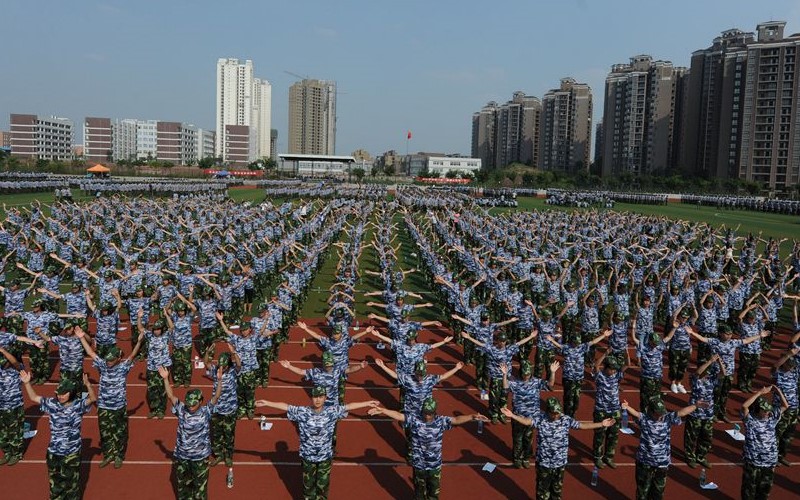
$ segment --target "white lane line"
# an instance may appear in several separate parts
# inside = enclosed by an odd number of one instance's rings
[[[334,460],[332,466],[337,467],[392,467],[411,468],[404,462],[357,462]],[[301,462],[284,462],[262,461],[257,462],[245,461],[234,461],[234,466],[278,467],[283,466],[301,466]],[[125,460],[124,465],[164,465],[173,466],[173,461],[139,460]],[[443,467],[483,467],[487,462],[443,462]],[[742,467],[743,462],[711,462],[712,466]],[[593,462],[571,462],[567,463],[567,467],[593,467]],[[30,459],[32,460],[21,460],[19,464],[46,464],[45,460]],[[637,463],[623,463],[617,462],[616,465],[620,467],[635,467]],[[99,464],[101,460],[82,460],[81,464]],[[494,464],[503,467],[512,467],[512,462],[499,462]],[[680,462],[671,464],[672,467],[688,468],[687,464]],[[800,465],[800,462],[791,462],[791,466]],[[354,460],[349,458],[345,460]]]

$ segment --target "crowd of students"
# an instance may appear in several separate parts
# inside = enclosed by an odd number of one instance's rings
[[[160,420],[169,409],[179,418],[174,458],[179,498],[205,497],[209,465],[232,464],[237,418],[254,418],[259,407],[278,409],[298,425],[305,498],[326,498],[335,451],[336,421],[361,408],[404,423],[413,482],[418,498],[439,497],[444,432],[471,421],[512,425],[514,467],[535,467],[537,497],[560,498],[571,429],[594,430],[593,457],[596,468],[614,467],[623,410],[635,418],[641,431],[635,476],[639,498],[662,498],[672,456],[671,429],[686,420],[683,457],[689,466],[709,468],[714,423],[741,414],[745,432],[742,498],[767,498],[776,465],[785,464],[798,417],[797,277],[800,272],[800,243],[711,226],[615,212],[508,212],[498,216],[452,192],[403,188],[390,203],[383,188],[359,189],[344,186],[318,200],[322,187],[280,186],[301,200],[280,204],[243,205],[205,195],[170,201],[112,196],[81,204],[56,202],[47,216],[39,203],[8,209],[0,227],[0,290],[4,295],[0,340],[0,463],[12,465],[22,460],[23,389],[50,419],[51,438],[47,459],[53,497],[72,498],[79,494],[81,416],[97,405],[103,466],[123,467],[128,436],[126,378],[135,362],[145,361],[149,417]],[[388,344],[387,359],[375,364],[401,387],[398,408],[383,408],[376,401],[344,402],[345,379],[367,363],[350,363],[350,347],[366,334]],[[487,392],[488,412],[456,416],[438,414],[434,387],[461,370],[473,371],[477,388]],[[325,327],[314,330],[297,317],[319,267],[335,255],[338,259]],[[270,363],[276,362],[312,383],[310,405],[297,406],[256,397],[256,387],[268,387]],[[278,354],[293,324],[320,343],[322,367],[301,370]],[[201,391],[191,388],[182,402],[172,387],[190,387],[193,348],[204,360],[215,388],[207,404]],[[426,354],[454,341],[464,359],[441,376],[428,373]],[[620,383],[626,370],[638,377],[642,396],[636,409],[621,397]],[[403,269],[397,237],[404,234],[414,243],[418,266]],[[40,394],[53,369],[48,354],[55,347],[60,361],[55,398]],[[764,349],[781,349],[768,378],[755,376]],[[453,333],[432,344],[417,342],[420,328],[441,329],[446,322]],[[425,282],[429,300],[406,291],[406,277],[413,272]],[[414,310],[435,305],[445,310],[437,321],[413,321]],[[365,295],[355,284],[361,274],[376,276],[383,289]],[[663,393],[691,393],[687,406],[669,410]],[[733,380],[748,397],[740,408],[728,402]],[[358,327],[357,302],[372,308],[370,326]],[[99,375],[98,393],[83,368],[86,355]],[[594,401],[592,421],[575,420],[577,409]],[[365,247],[377,256],[377,269],[361,269]],[[782,319],[786,301],[794,301],[795,323]],[[550,396],[560,370],[563,398]],[[130,339],[120,338],[120,321],[132,324]],[[587,396],[584,379],[594,379],[594,397]]]

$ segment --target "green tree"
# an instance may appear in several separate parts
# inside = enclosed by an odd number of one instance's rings
[[[352,169],[351,174],[356,177],[357,182],[360,184],[362,180],[365,175],[365,171],[363,168],[357,167],[359,168]]]
[[[373,165],[371,168],[371,173],[370,171],[371,177],[375,178],[380,172],[381,170],[377,165]]]
[[[459,174],[459,172],[455,170],[448,170],[445,175],[446,178],[450,179],[454,179],[458,178]]]
[[[395,173],[395,169],[394,165],[387,165],[384,167],[384,171],[385,175],[390,176],[394,175]]]

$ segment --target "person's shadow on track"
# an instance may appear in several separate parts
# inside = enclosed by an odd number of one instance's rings
[[[170,467],[170,483],[176,498],[178,498],[178,493],[176,472],[174,464]],[[171,461],[173,457],[172,451],[167,448],[162,440],[158,439],[154,441],[165,457]]]
[[[390,466],[378,465],[366,465],[367,468],[381,486],[391,498],[413,498],[413,490],[409,479],[398,472],[398,467],[403,467],[405,464],[400,463]],[[367,448],[362,457],[358,457],[355,461],[357,463],[373,464],[383,462],[389,462],[390,460],[384,457],[379,456],[376,449],[372,448]],[[409,466],[408,470],[411,470]]]

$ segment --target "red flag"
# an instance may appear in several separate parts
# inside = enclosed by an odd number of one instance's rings
[[[410,140],[412,138],[412,134],[410,130],[407,133],[407,139]]]

